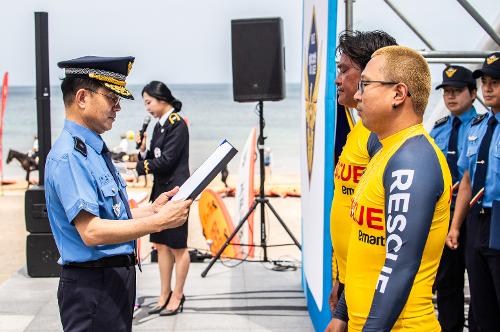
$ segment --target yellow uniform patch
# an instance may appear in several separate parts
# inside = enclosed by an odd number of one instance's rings
[[[170,123],[173,124],[176,122],[181,120],[181,118],[178,114],[174,112],[175,113],[170,114],[168,118]]]

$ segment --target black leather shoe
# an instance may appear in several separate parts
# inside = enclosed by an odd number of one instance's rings
[[[185,296],[183,295],[180,302],[178,307],[174,310],[168,310],[166,309],[161,311],[159,315],[162,316],[170,316],[178,314],[178,313],[183,311],[183,305],[185,301]]]
[[[163,309],[165,309],[172,295],[172,292],[170,292],[168,296],[166,301],[165,302],[162,306],[156,306],[150,310],[149,309],[148,314],[153,315],[151,314],[156,314],[160,313]]]

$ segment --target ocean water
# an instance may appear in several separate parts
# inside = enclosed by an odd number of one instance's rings
[[[191,171],[195,170],[211,153],[223,139],[228,139],[237,149],[241,151],[252,127],[258,127],[258,115],[255,109],[257,103],[238,103],[233,101],[231,84],[226,85],[174,85],[170,86],[174,96],[183,102],[182,115],[188,119],[190,135],[190,165]],[[298,177],[300,173],[300,120],[301,108],[299,84],[288,84],[286,88],[286,99],[276,102],[264,102],[264,109],[266,146],[272,149],[272,173],[284,176]],[[17,161],[5,164],[9,148],[24,152],[32,148],[34,135],[37,133],[35,87],[10,87],[4,122],[3,141],[4,178],[22,178],[25,174]],[[140,94],[143,85],[129,86],[137,100],[132,101],[124,100],[122,104],[122,110],[118,115],[112,129],[102,136],[110,148],[119,144],[121,135],[130,130],[137,131],[142,125],[144,118],[147,114],[144,108]],[[59,86],[51,86],[51,133],[53,143],[61,131],[64,120],[64,107]],[[441,97],[440,93],[433,92],[430,99],[428,109],[432,110]],[[230,174],[236,174],[239,161],[238,155],[229,164]],[[153,120],[147,130],[151,135],[154,124]],[[130,146],[135,147],[135,143],[130,141]]]
[[[170,85],[173,95],[184,103],[180,114],[188,119],[190,136],[190,165],[191,171],[195,170],[225,138],[241,151],[253,125],[258,127],[259,119],[255,109],[257,103],[238,103],[233,101],[232,85]],[[285,176],[299,176],[299,158],[300,148],[299,143],[300,85],[287,85],[287,95],[284,100],[276,102],[264,102],[264,109],[266,146],[272,149],[272,171]],[[4,178],[24,177],[25,173],[16,160],[5,166],[8,149],[14,149],[26,153],[33,145],[33,138],[37,133],[35,87],[10,87],[4,121],[3,144]],[[141,128],[146,113],[140,94],[143,86],[129,86],[136,99],[132,101],[124,100],[121,104],[122,108],[111,130],[102,135],[110,149],[119,144],[121,135],[130,130],[135,132]],[[51,133],[53,143],[60,133],[64,122],[64,107],[59,86],[51,86]],[[239,161],[238,154],[229,164],[230,174],[236,174]],[[156,120],[152,120],[147,132],[151,135]],[[129,145],[135,147],[135,143],[130,141]]]

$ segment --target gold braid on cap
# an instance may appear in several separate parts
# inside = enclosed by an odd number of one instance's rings
[[[112,77],[98,74],[94,73],[90,73],[89,76],[91,78],[101,81],[110,83],[123,87],[126,85],[126,82],[121,80],[116,79]]]
[[[120,94],[124,96],[130,96],[131,94],[125,87],[111,84],[109,83],[104,83],[104,86],[110,89],[115,92]]]
[[[150,161],[146,160],[144,162],[144,168],[146,175],[149,174],[149,162]]]

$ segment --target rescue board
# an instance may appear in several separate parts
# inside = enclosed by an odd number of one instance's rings
[[[211,253],[215,256],[226,240],[234,230],[234,225],[225,205],[219,194],[210,189],[205,189],[200,196],[198,204],[199,215],[203,233],[210,246]],[[229,245],[222,254],[222,257],[229,258],[241,258],[241,247],[238,245]],[[237,233],[230,243],[238,244],[242,243]]]

